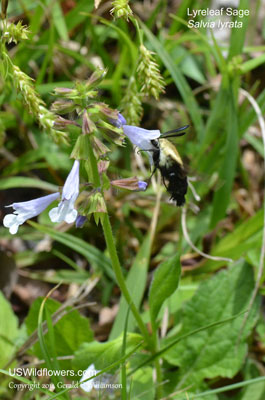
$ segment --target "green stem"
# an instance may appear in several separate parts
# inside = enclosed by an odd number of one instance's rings
[[[116,249],[113,235],[109,218],[107,213],[102,220],[101,219],[102,223],[105,239],[110,257],[111,259],[113,268],[116,278],[118,284],[124,297],[131,308],[131,310],[144,337],[150,348],[153,348],[153,343],[146,327],[142,320],[141,316],[132,300],[131,296],[127,288],[126,284],[121,268]]]
[[[134,23],[138,36],[140,45],[143,45],[143,31],[144,30],[140,29],[138,21],[135,17],[130,17],[131,21]]]
[[[156,390],[157,399],[161,399],[163,394],[162,391],[162,372],[160,362],[160,358],[156,358],[154,364],[155,364],[156,374],[156,381],[157,385]],[[154,349],[153,354],[156,354],[160,349],[159,341],[158,336],[158,332],[156,322],[151,319],[151,324],[153,335],[152,333],[153,343]]]
[[[162,391],[162,372],[159,358],[158,357],[155,361],[156,377],[157,386],[156,387],[156,398],[158,399],[162,399],[163,394]]]
[[[122,293],[128,304],[131,308],[131,310],[137,322],[139,328],[145,340],[149,345],[150,349],[153,347],[153,343],[148,331],[141,317],[139,312],[136,307],[127,288],[118,257],[114,239],[109,218],[108,214],[105,214],[101,221],[103,229],[105,239],[107,247],[111,260],[116,279]],[[92,146],[90,140],[89,147],[89,159],[93,177],[94,183],[96,187],[100,187],[100,178],[97,166],[97,161],[94,154]]]

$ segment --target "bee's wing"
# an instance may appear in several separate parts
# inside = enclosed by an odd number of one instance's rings
[[[186,134],[187,133],[182,131],[185,131],[189,126],[190,125],[185,125],[185,126],[169,131],[168,131],[164,133],[162,133],[160,137],[162,138],[173,137],[177,137],[182,136]],[[178,134],[177,132],[182,132]]]

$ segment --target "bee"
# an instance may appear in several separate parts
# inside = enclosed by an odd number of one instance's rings
[[[183,164],[182,160],[175,146],[168,140],[165,138],[172,137],[182,136],[187,132],[182,132],[187,129],[189,125],[187,125],[172,131],[169,131],[161,135],[161,137],[157,139],[151,140],[152,147],[151,153],[154,165],[154,169],[151,176],[154,174],[157,169],[159,169],[161,173],[164,185],[171,196],[171,199],[175,200],[177,206],[182,206],[185,202],[185,195],[186,195],[188,186],[187,177]]]

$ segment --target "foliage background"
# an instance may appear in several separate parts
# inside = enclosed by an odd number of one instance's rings
[[[197,176],[194,186],[201,200],[197,203],[190,190],[187,197],[187,228],[192,242],[205,253],[234,261],[206,259],[191,247],[181,228],[181,210],[168,202],[168,196],[157,178],[144,194],[110,189],[105,195],[118,253],[128,288],[149,330],[157,330],[161,349],[168,347],[160,356],[162,377],[156,396],[179,399],[205,398],[204,391],[210,399],[263,399],[265,394],[264,380],[254,380],[264,376],[265,329],[262,302],[264,291],[262,240],[264,221],[263,201],[264,173],[264,147],[256,113],[241,89],[254,96],[263,114],[265,109],[264,66],[264,3],[241,0],[238,8],[251,10],[249,17],[242,18],[243,29],[230,29],[231,36],[222,40],[215,31],[216,39],[204,29],[199,30],[187,28],[187,8],[199,9],[212,6],[210,1],[130,1],[133,13],[138,16],[145,46],[154,53],[167,87],[159,99],[141,96],[136,70],[140,45],[135,25],[131,19],[110,17],[111,2],[102,1],[96,10],[93,1],[30,1],[22,0],[8,5],[8,21],[16,23],[20,20],[29,27],[29,40],[7,44],[7,50],[13,63],[35,80],[36,90],[48,106],[53,100],[52,90],[56,87],[72,87],[75,80],[86,80],[97,67],[107,67],[108,73],[100,85],[100,100],[123,112],[131,123],[150,129],[170,130],[185,124],[191,125],[187,135],[175,142],[191,176]],[[102,231],[92,217],[82,230],[62,223],[54,228],[46,211],[34,221],[21,226],[16,237],[11,237],[5,228],[0,227],[1,243],[1,306],[0,357],[2,398],[14,398],[14,392],[8,388],[9,377],[3,372],[12,357],[12,368],[45,359],[45,366],[66,369],[85,369],[97,360],[96,368],[101,370],[108,367],[124,355],[124,333],[127,329],[126,353],[132,351],[142,339],[136,324],[123,299],[117,312],[121,294],[116,284]],[[1,62],[0,101],[1,162],[0,197],[2,218],[6,212],[4,206],[14,202],[30,200],[62,186],[73,162],[69,158],[74,142],[74,136],[70,136],[70,145],[56,143],[38,125],[36,119],[26,108],[12,78],[6,74],[3,58]],[[126,362],[126,369],[118,365],[111,370],[119,381],[119,372],[131,388],[124,392],[101,393],[102,398],[156,398],[152,378],[154,363],[148,359],[148,351],[138,349]],[[125,147],[111,146],[109,174],[114,179],[136,176],[147,179],[150,174],[147,159],[138,156],[128,142]],[[41,330],[40,301],[58,281],[62,285],[53,292],[43,312],[50,331],[44,341]],[[23,398],[53,398],[36,389],[30,393],[24,392]],[[73,390],[60,398],[86,398],[83,391]],[[62,305],[81,309],[64,308],[58,323],[50,317]],[[22,344],[39,327],[38,344],[31,338],[26,349]],[[170,286],[179,272],[176,253],[181,257],[181,280]],[[251,310],[243,329],[246,313],[236,318],[234,316],[248,309],[251,301]],[[88,180],[84,168],[81,173],[83,183]],[[149,288],[154,275],[157,281]],[[49,354],[46,359],[43,341]],[[93,392],[89,396],[97,398],[98,394]],[[253,296],[259,286],[259,296]],[[57,364],[52,357],[60,357]],[[137,98],[142,106],[136,107]],[[159,295],[163,301],[157,305]],[[212,325],[226,319],[230,321]]]

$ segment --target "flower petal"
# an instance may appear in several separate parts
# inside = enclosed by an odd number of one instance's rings
[[[16,234],[18,230],[19,226],[19,224],[13,224],[9,229],[10,234]]]
[[[23,202],[14,203],[8,207],[12,206],[18,213],[26,213],[30,212],[31,216],[30,218],[34,216],[38,215],[43,211],[55,200],[59,198],[60,194],[61,193],[57,192],[52,194],[38,198],[29,201]]]
[[[77,210],[73,209],[71,210],[69,210],[64,219],[68,224],[73,223],[76,219],[78,214]]]
[[[65,182],[62,193],[62,199],[71,200],[69,199],[74,198],[74,202],[78,196],[79,192],[79,170],[80,164],[79,160],[75,160],[75,161],[71,170]]]
[[[49,212],[49,216],[52,222],[58,222],[59,220],[59,207],[54,207],[56,208],[52,208]]]
[[[31,200],[26,202],[22,202],[14,203],[6,207],[13,207],[15,210],[13,214],[9,214],[4,217],[3,224],[5,227],[9,228],[10,233],[13,234],[17,233],[18,227],[23,224],[26,220],[38,215],[48,207],[53,201],[59,197],[59,192],[49,195],[45,196]]]
[[[78,214],[77,210],[74,209],[74,203],[71,198],[71,200],[62,200],[59,204],[59,206],[54,208],[50,210],[49,215],[50,218],[52,222],[60,222],[64,221],[68,223],[73,223],[76,219]]]
[[[8,228],[9,228],[16,222],[17,218],[17,216],[13,214],[8,214],[4,217],[3,221],[3,225]]]
[[[159,130],[148,130],[134,126],[127,125],[123,125],[123,129],[124,133],[129,139],[132,143],[143,150],[147,151],[153,148],[151,141],[152,140],[159,138],[161,134]]]

